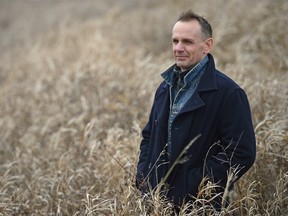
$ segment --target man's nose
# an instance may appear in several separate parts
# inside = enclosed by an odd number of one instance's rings
[[[174,45],[174,50],[177,51],[184,51],[184,48],[183,43],[180,42]]]

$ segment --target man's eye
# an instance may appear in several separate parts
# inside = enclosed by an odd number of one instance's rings
[[[194,42],[192,41],[185,41],[186,44],[194,44]]]

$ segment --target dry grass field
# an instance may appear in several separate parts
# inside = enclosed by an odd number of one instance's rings
[[[0,186],[0,215],[158,215],[166,215],[172,210],[171,205],[156,194],[149,200],[144,200],[134,186],[134,174],[139,152],[140,132],[149,113],[155,89],[161,80],[160,73],[174,62],[171,53],[171,29],[179,13],[184,10],[190,8],[210,20],[215,32],[215,41],[212,53],[216,59],[218,68],[236,80],[246,91],[250,100],[257,141],[257,159],[255,164],[237,184],[235,193],[229,195],[234,201],[218,215],[268,215],[283,216],[288,215],[288,34],[288,0],[229,0],[202,1],[198,0],[146,0],[142,1],[124,0],[109,0],[105,1],[79,0],[44,1],[36,0],[0,0]],[[213,215],[213,210],[194,209],[190,215]],[[188,215],[184,205],[179,215]]]

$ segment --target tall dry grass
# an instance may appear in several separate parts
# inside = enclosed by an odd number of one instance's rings
[[[170,48],[170,35],[172,26],[178,13],[184,9],[190,8],[210,19],[215,31],[215,43],[213,51],[218,67],[238,82],[246,91],[250,100],[257,139],[257,159],[255,165],[237,184],[235,192],[228,195],[235,201],[219,214],[224,215],[234,214],[243,215],[288,215],[288,130],[287,109],[288,105],[287,72],[288,33],[286,29],[288,4],[285,0],[270,1],[266,0],[225,1],[221,0],[211,2],[199,1],[150,1],[124,5],[115,1],[106,12],[93,19],[76,21],[36,38],[28,43],[1,54],[0,69],[0,162],[0,215],[166,215],[173,212],[172,206],[156,191],[150,198],[142,197],[134,186],[134,174],[139,152],[140,132],[148,116],[155,88],[161,80],[159,74],[173,63]],[[215,213],[207,204],[205,209],[198,209],[194,204],[188,204],[180,211],[179,215],[188,215],[186,210],[192,206],[191,215],[211,215]],[[199,197],[198,202],[206,202]]]

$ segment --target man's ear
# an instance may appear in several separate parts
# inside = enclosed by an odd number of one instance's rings
[[[213,42],[213,38],[208,38],[205,42],[204,49],[203,53],[204,51],[204,55],[205,54],[209,53],[212,48]]]

